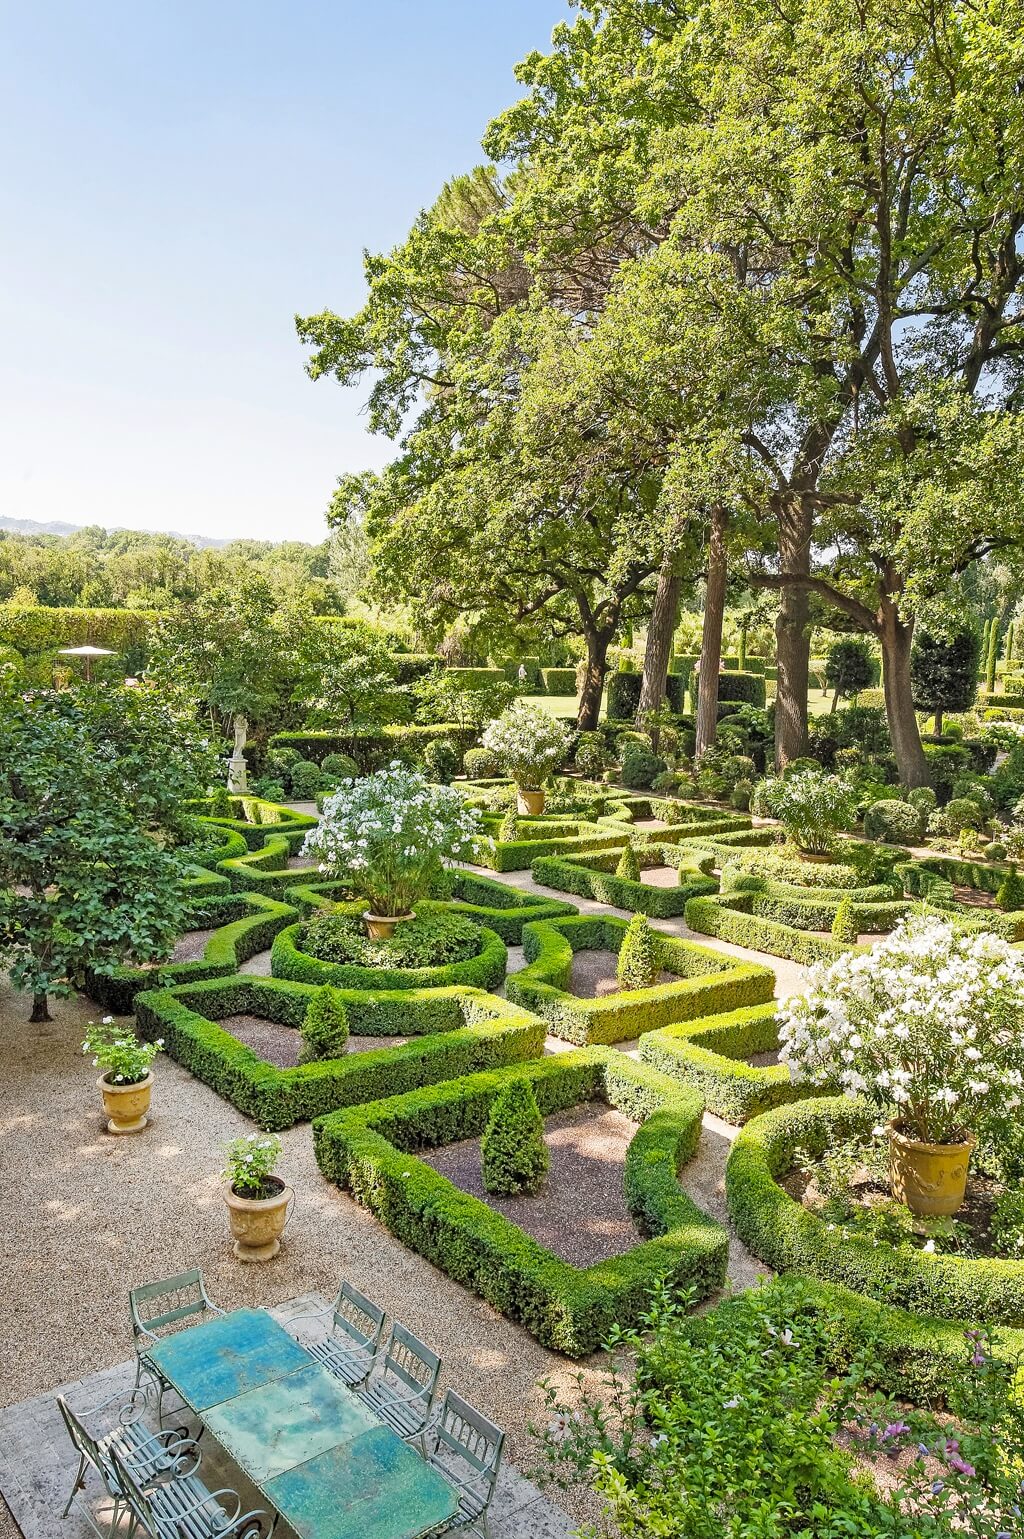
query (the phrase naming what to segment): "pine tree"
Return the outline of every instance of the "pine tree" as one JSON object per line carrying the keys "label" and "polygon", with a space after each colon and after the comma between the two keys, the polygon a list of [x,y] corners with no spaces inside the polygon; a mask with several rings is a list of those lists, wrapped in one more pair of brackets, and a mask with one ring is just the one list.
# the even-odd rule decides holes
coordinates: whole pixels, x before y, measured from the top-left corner
{"label": "pine tree", "polygon": [[347,1052],[349,1032],[347,1013],[339,989],[326,985],[317,989],[310,999],[300,1029],[301,1043],[299,1064],[340,1057]]}
{"label": "pine tree", "polygon": [[544,1139],[544,1124],[532,1087],[526,1079],[514,1079],[500,1091],[492,1104],[481,1144],[482,1177],[485,1190],[494,1195],[511,1195],[536,1192],[544,1182],[550,1159]]}
{"label": "pine tree", "polygon": [[660,962],[656,954],[656,945],[654,933],[646,914],[638,913],[633,916],[627,928],[618,957],[617,977],[622,988],[629,990],[649,987],[657,980],[660,970]]}

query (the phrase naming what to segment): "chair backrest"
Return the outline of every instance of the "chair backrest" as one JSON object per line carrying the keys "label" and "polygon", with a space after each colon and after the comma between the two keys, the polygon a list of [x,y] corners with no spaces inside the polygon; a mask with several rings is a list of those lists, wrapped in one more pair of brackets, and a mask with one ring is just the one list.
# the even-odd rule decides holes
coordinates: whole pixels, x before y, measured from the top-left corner
{"label": "chair backrest", "polygon": [[427,1403],[432,1397],[440,1371],[440,1359],[400,1323],[393,1322],[385,1356],[384,1373],[392,1375]]}
{"label": "chair backrest", "polygon": [[92,1465],[106,1482],[107,1466],[97,1442],[72,1410],[63,1396],[57,1396],[57,1404],[72,1442],[77,1452]]}
{"label": "chair backrest", "polygon": [[152,1332],[213,1307],[207,1294],[201,1271],[194,1269],[179,1275],[133,1288],[129,1295],[133,1332],[137,1336],[144,1331]]}
{"label": "chair backrest", "polygon": [[439,1446],[431,1458],[431,1462],[439,1463],[438,1455],[443,1448],[470,1467],[477,1478],[475,1483],[485,1487],[488,1501],[497,1476],[505,1435],[498,1427],[450,1388],[445,1395],[439,1416],[432,1430]]}
{"label": "chair backrest", "polygon": [[112,1481],[118,1494],[127,1507],[134,1521],[132,1532],[134,1536],[139,1526],[148,1539],[162,1539],[157,1520],[149,1501],[113,1446],[110,1451]]}
{"label": "chair backrest", "polygon": [[334,1316],[334,1327],[361,1348],[376,1353],[382,1336],[385,1316],[384,1311],[370,1301],[347,1281],[342,1283],[335,1305]]}

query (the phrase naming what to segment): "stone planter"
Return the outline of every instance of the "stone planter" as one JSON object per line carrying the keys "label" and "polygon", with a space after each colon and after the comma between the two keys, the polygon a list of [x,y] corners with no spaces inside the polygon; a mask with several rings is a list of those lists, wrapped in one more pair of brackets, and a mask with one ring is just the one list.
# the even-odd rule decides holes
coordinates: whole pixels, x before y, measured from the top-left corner
{"label": "stone planter", "polygon": [[154,1077],[150,1071],[143,1080],[130,1084],[114,1084],[104,1075],[96,1081],[101,1093],[107,1119],[107,1131],[112,1134],[132,1134],[142,1131],[147,1125]]}
{"label": "stone planter", "polygon": [[413,910],[401,915],[393,916],[376,915],[367,909],[362,916],[366,925],[368,935],[373,939],[388,940],[393,936],[395,929],[399,923],[411,920],[416,916]]}
{"label": "stone planter", "polygon": [[275,1188],[274,1194],[265,1198],[255,1199],[241,1196],[228,1186],[223,1189],[223,1196],[228,1209],[234,1254],[241,1262],[261,1262],[270,1260],[279,1253],[281,1236],[289,1216],[295,1192],[279,1178],[272,1176],[267,1178],[266,1184]]}
{"label": "stone planter", "polygon": [[963,1204],[970,1158],[975,1140],[970,1136],[962,1143],[932,1144],[910,1139],[895,1123],[889,1123],[890,1181],[892,1194],[915,1214],[926,1217],[954,1215]]}
{"label": "stone planter", "polygon": [[517,792],[517,801],[518,811],[523,815],[538,815],[543,813],[545,805],[545,793],[544,789],[536,790],[528,790],[519,788]]}

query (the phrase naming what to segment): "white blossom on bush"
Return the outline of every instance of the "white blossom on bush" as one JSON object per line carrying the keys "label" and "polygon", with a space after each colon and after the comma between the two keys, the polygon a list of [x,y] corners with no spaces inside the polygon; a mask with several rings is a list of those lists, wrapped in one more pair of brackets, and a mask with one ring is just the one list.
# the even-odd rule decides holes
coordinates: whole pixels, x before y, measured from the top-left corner
{"label": "white blossom on bush", "polygon": [[1013,1116],[1024,1094],[1024,957],[1001,938],[989,933],[957,933],[946,920],[913,916],[871,950],[810,967],[805,995],[790,997],[780,1008],[780,1060],[788,1065],[792,1078],[818,1085],[836,1084],[851,1096],[861,1095],[894,1113],[907,1135],[927,1143],[957,1142],[959,1134]]}
{"label": "white blossom on bush", "polygon": [[445,862],[471,858],[482,831],[479,812],[468,806],[455,788],[430,784],[422,774],[395,761],[377,773],[347,782],[324,802],[320,824],[306,836],[302,852],[316,860],[323,874],[345,882],[367,901],[373,913],[383,916],[406,914],[417,900],[427,894]]}
{"label": "white blossom on bush", "polygon": [[757,785],[752,800],[754,814],[775,816],[783,825],[787,839],[808,853],[827,854],[835,849],[838,834],[851,828],[856,820],[857,798],[851,787],[839,777],[809,768],[788,776],[770,777]]}
{"label": "white blossom on bush", "polygon": [[496,756],[503,771],[512,778],[521,790],[539,790],[547,778],[566,756],[569,746],[569,735],[564,725],[542,708],[518,698],[500,717],[490,722],[481,736],[482,746]]}

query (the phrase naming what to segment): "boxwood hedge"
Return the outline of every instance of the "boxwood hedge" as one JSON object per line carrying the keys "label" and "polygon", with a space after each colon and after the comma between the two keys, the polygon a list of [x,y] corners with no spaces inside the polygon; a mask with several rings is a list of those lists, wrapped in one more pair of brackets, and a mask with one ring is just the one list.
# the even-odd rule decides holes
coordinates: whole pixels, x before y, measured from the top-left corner
{"label": "boxwood hedge", "polygon": [[278,1130],[336,1109],[537,1056],[542,1052],[545,1028],[537,1018],[483,991],[455,988],[397,993],[341,991],[352,1035],[412,1037],[407,1043],[282,1069],[268,1063],[217,1022],[234,1014],[251,1014],[298,1029],[316,986],[248,975],[238,975],[176,988],[140,993],[135,1001],[139,1030],[147,1039],[162,1037],[168,1054],[264,1128]]}
{"label": "boxwood hedge", "polygon": [[639,1059],[701,1092],[709,1111],[738,1126],[769,1108],[808,1096],[808,1087],[794,1084],[785,1065],[755,1066],[747,1061],[755,1055],[772,1052],[779,1047],[776,1004],[772,1002],[661,1028],[640,1038]]}
{"label": "boxwood hedge", "polygon": [[692,898],[685,906],[685,922],[691,931],[725,940],[735,945],[789,959],[802,964],[833,960],[856,948],[829,936],[816,934],[752,912],[754,894],[739,892],[734,894]]}
{"label": "boxwood hedge", "polygon": [[869,1132],[878,1114],[865,1103],[842,1097],[803,1100],[767,1112],[748,1123],[736,1139],[727,1164],[726,1191],[730,1215],[741,1240],[775,1271],[795,1271],[916,1313],[1015,1326],[1024,1326],[1024,1262],[926,1253],[913,1248],[876,1245],[870,1237],[834,1230],[785,1191],[778,1179],[790,1170],[797,1147],[815,1155],[836,1143]]}
{"label": "boxwood hedge", "polygon": [[479,948],[475,955],[460,961],[429,967],[399,968],[367,967],[361,965],[320,961],[302,949],[303,924],[293,924],[277,933],[271,949],[271,969],[274,977],[300,982],[360,990],[395,990],[440,988],[456,986],[490,989],[498,987],[505,976],[507,949],[499,935],[485,925],[479,927]]}
{"label": "boxwood hedge", "polygon": [[615,868],[622,852],[618,849],[582,856],[546,856],[533,861],[531,870],[534,880],[542,885],[588,898],[625,910],[666,918],[682,914],[689,897],[717,892],[718,882],[685,861],[695,859],[680,848],[649,843],[640,846],[641,865],[678,865],[678,884],[671,887],[659,887],[615,876]]}
{"label": "boxwood hedge", "polygon": [[580,997],[569,992],[574,952],[584,950],[619,950],[628,924],[614,917],[586,916],[524,926],[523,943],[528,966],[509,976],[505,986],[508,997],[546,1018],[553,1034],[578,1044],[607,1044],[635,1038],[662,1026],[772,999],[775,977],[769,967],[741,962],[690,942],[656,933],[657,950],[663,968],[677,975],[679,979],[640,990],[624,991],[599,998]]}
{"label": "boxwood hedge", "polygon": [[622,824],[601,827],[598,823],[580,820],[539,818],[520,820],[520,837],[513,841],[499,841],[496,836],[501,819],[485,816],[484,825],[491,842],[480,842],[475,853],[475,863],[502,872],[529,869],[534,859],[544,854],[555,855],[570,852],[590,852],[622,846],[628,836],[628,828]]}
{"label": "boxwood hedge", "polygon": [[[404,1243],[530,1331],[543,1345],[577,1358],[598,1350],[614,1325],[636,1324],[649,1306],[650,1292],[660,1282],[705,1297],[723,1284],[729,1244],[725,1232],[697,1208],[678,1186],[678,1172],[697,1150],[703,1109],[699,1096],[645,1066],[606,1050],[590,1049],[465,1078],[323,1117],[314,1123],[314,1146],[321,1172],[373,1212]],[[411,1152],[481,1135],[493,1100],[511,1077],[528,1078],[544,1116],[594,1099],[606,1102],[641,1124],[628,1149],[624,1177],[625,1198],[640,1234],[650,1237],[623,1254],[581,1270],[560,1259],[482,1201],[463,1192]]]}

